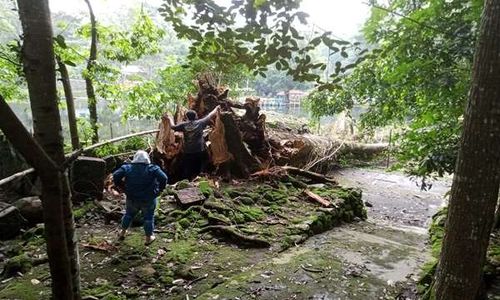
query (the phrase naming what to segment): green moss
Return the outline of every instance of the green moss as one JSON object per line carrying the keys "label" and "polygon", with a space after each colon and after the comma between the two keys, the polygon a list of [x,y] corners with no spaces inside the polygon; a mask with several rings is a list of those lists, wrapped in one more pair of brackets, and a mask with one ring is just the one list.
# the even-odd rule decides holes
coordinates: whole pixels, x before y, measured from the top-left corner
{"label": "green moss", "polygon": [[30,280],[32,279],[25,277],[27,278],[21,278],[14,281],[8,283],[0,292],[0,299],[6,299],[39,300],[43,300],[50,299],[51,292],[49,288],[41,284],[37,285],[33,285]]}
{"label": "green moss", "polygon": [[239,210],[243,215],[244,220],[247,221],[251,222],[261,220],[265,218],[265,213],[258,207],[246,206],[243,206],[239,207]]}
{"label": "green moss", "polygon": [[167,260],[168,260],[184,264],[191,259],[192,259],[195,254],[197,247],[196,242],[192,240],[181,240],[175,241],[170,243],[168,247],[168,251],[166,255]]}
{"label": "green moss", "polygon": [[183,218],[178,221],[179,225],[183,228],[187,228],[191,227],[192,221],[187,218]]}
{"label": "green moss", "polygon": [[87,202],[81,206],[80,207],[73,210],[73,214],[75,221],[77,221],[84,217],[85,215],[93,209],[96,208],[95,204],[92,202]]}
{"label": "green moss", "polygon": [[187,180],[183,180],[179,182],[176,185],[176,190],[180,190],[191,187],[191,183]]}
{"label": "green moss", "polygon": [[201,193],[207,197],[208,197],[213,194],[213,190],[210,185],[208,181],[202,180],[204,181],[199,181],[198,186]]}
{"label": "green moss", "polygon": [[9,259],[6,263],[4,267],[3,273],[3,277],[10,277],[16,275],[18,272],[23,274],[29,271],[32,267],[32,259],[28,257],[25,253],[15,256]]}
{"label": "green moss", "polygon": [[237,198],[239,202],[240,202],[245,205],[253,205],[254,203],[254,202],[253,198],[246,196],[241,196]]}

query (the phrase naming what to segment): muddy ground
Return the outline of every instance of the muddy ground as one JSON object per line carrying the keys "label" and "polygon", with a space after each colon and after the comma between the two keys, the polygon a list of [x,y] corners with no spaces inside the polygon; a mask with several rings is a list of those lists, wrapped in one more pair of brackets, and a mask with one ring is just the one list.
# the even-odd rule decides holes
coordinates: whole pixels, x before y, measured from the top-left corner
{"label": "muddy ground", "polygon": [[[372,169],[345,169],[336,173],[335,177],[342,185],[360,187],[363,192],[363,199],[368,205],[368,220],[345,224],[321,234],[314,235],[302,243],[281,251],[277,249],[245,249],[208,237],[200,239],[189,236],[177,238],[159,231],[159,240],[149,247],[144,246],[141,228],[135,228],[122,244],[114,244],[117,225],[87,222],[79,227],[83,290],[86,299],[331,299],[414,299],[414,285],[420,266],[429,259],[429,252],[426,248],[426,225],[429,218],[442,204],[442,196],[448,188],[446,183],[435,184],[430,192],[422,191],[402,174]],[[19,278],[3,281],[0,286],[0,299],[48,299],[50,284],[47,265],[34,268]],[[103,251],[87,248],[85,244],[100,245],[116,247]],[[29,241],[34,249],[43,244],[43,239]]]}

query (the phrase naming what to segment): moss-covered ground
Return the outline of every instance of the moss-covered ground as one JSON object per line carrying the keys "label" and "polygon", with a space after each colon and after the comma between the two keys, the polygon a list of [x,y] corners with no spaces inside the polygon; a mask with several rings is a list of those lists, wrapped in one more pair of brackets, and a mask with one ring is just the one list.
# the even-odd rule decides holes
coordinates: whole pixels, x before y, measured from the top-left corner
{"label": "moss-covered ground", "polygon": [[[141,226],[132,228],[124,241],[119,243],[116,239],[118,223],[107,224],[100,207],[89,203],[74,207],[79,237],[82,286],[83,295],[100,299],[173,299],[202,298],[211,293],[228,296],[218,291],[239,278],[250,278],[274,258],[285,255],[294,247],[314,235],[328,230],[343,223],[365,220],[366,214],[359,190],[326,184],[315,185],[302,178],[288,178],[278,180],[245,182],[219,186],[212,181],[204,179],[195,184],[206,197],[205,203],[187,208],[180,208],[175,199],[176,190],[190,184],[184,183],[166,191],[160,200],[156,214],[157,241],[146,247]],[[32,267],[21,262],[19,268],[4,274],[0,286],[0,299],[50,299],[50,278],[47,263]],[[28,262],[45,257],[43,228],[35,228],[16,240],[8,241],[2,244],[1,252],[4,257],[0,267],[26,257]],[[309,259],[294,257],[289,267],[294,269],[303,264],[315,265],[316,259],[326,271],[325,263],[330,259],[327,254]],[[325,209],[302,194],[305,187],[333,203],[331,207]],[[210,229],[222,227],[231,231]],[[282,269],[274,272],[286,272],[288,267]],[[336,268],[338,261],[329,267]]]}

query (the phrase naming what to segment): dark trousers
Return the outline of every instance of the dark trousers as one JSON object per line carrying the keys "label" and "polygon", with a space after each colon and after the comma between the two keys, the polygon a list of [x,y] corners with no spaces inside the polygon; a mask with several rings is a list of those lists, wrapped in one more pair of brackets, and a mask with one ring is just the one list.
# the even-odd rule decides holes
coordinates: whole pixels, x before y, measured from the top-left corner
{"label": "dark trousers", "polygon": [[205,150],[201,152],[191,153],[184,153],[182,160],[181,169],[182,179],[187,179],[192,180],[201,173],[205,168],[206,163],[207,159],[207,154]]}

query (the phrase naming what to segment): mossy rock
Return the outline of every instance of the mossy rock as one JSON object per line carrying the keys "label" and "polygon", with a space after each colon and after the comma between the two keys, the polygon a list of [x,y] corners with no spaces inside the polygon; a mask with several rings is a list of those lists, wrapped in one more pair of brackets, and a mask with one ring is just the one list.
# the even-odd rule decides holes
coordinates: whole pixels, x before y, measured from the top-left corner
{"label": "mossy rock", "polygon": [[18,272],[23,274],[29,271],[32,267],[32,259],[30,258],[25,254],[21,254],[13,257],[8,260],[7,261],[4,267],[2,274],[4,278],[15,276]]}
{"label": "mossy rock", "polygon": [[254,203],[254,202],[253,198],[246,196],[240,196],[235,199],[235,200],[245,205],[253,205]]}
{"label": "mossy rock", "polygon": [[44,235],[44,224],[36,224],[38,225],[32,228],[31,228],[25,232],[24,233],[22,237],[24,240],[28,240],[39,237],[43,237]]}
{"label": "mossy rock", "polygon": [[73,215],[76,222],[84,217],[94,209],[96,208],[96,205],[94,204],[95,203],[90,201],[83,204],[83,205],[75,209],[73,209]]}
{"label": "mossy rock", "polygon": [[187,218],[183,218],[179,220],[178,221],[179,225],[183,228],[187,228],[191,227],[192,223],[192,221]]}
{"label": "mossy rock", "polygon": [[192,187],[192,186],[188,179],[187,181],[186,179],[178,182],[177,183],[175,189],[178,190],[180,190]]}

